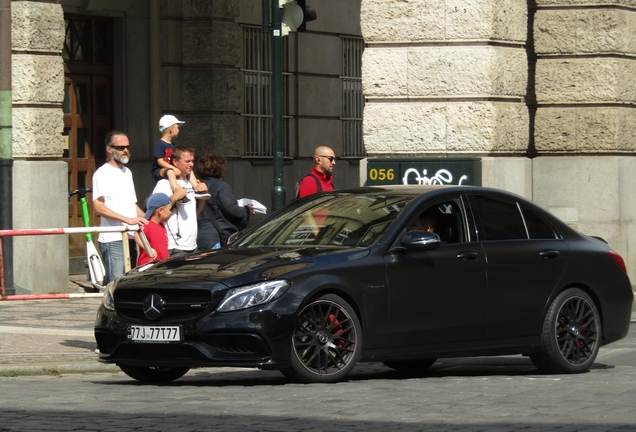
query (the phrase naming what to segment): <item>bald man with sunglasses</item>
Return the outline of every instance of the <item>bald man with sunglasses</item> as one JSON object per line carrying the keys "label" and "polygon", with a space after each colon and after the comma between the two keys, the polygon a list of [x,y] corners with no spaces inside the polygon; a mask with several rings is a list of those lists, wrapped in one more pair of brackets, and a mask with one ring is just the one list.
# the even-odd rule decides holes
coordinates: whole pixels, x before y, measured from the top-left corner
{"label": "bald man with sunglasses", "polygon": [[332,149],[326,146],[319,146],[314,150],[313,160],[314,164],[309,174],[303,178],[299,185],[298,193],[298,197],[301,198],[312,194],[334,190],[332,180],[333,170],[336,163],[336,158]]}

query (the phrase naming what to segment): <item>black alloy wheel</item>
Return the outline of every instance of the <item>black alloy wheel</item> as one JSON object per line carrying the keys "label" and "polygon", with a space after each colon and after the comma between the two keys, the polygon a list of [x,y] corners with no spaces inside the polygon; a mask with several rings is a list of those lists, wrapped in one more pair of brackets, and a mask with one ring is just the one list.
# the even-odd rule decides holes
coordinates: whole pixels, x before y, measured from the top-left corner
{"label": "black alloy wheel", "polygon": [[291,342],[291,350],[290,367],[281,371],[284,375],[291,379],[302,382],[318,382],[322,383],[335,382],[343,378],[353,369],[360,355],[362,335],[359,320],[350,305],[343,299],[335,295],[330,294],[321,297],[304,307],[297,316]]}
{"label": "black alloy wheel", "polygon": [[400,372],[417,372],[425,370],[431,366],[436,362],[437,358],[433,358],[429,359],[406,360],[402,361],[386,361],[382,363],[388,367],[396,370]]}
{"label": "black alloy wheel", "polygon": [[171,368],[167,367],[159,367],[137,366],[118,364],[119,368],[126,374],[133,379],[144,382],[148,382],[163,383],[175,380],[186,374],[190,368],[182,367]]}
{"label": "black alloy wheel", "polygon": [[551,305],[546,315],[543,328],[541,348],[540,352],[529,357],[539,370],[551,373],[579,373],[587,371],[593,363],[601,346],[601,321],[596,305],[590,296],[580,289],[572,288],[564,291],[557,296]]}

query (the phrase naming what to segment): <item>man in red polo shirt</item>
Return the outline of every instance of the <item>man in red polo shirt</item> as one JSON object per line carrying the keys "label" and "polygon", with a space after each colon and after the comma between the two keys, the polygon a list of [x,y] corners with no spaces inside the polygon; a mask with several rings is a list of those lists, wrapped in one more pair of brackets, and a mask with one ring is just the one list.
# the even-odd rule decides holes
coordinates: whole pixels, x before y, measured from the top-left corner
{"label": "man in red polo shirt", "polygon": [[313,157],[314,161],[314,165],[308,175],[303,178],[299,185],[298,194],[298,199],[315,193],[329,191],[334,189],[332,182],[332,177],[333,169],[336,163],[335,155],[332,149],[326,146],[320,146],[315,149]]}

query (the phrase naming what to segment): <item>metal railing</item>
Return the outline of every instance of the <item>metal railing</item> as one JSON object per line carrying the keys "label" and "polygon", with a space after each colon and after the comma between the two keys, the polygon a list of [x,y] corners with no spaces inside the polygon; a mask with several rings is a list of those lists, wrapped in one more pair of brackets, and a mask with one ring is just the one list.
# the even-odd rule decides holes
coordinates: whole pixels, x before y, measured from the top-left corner
{"label": "metal railing", "polygon": [[151,248],[145,235],[138,225],[126,225],[114,227],[83,227],[61,228],[29,229],[0,230],[0,296],[6,297],[4,274],[4,260],[1,241],[2,237],[28,236],[45,235],[78,234],[114,232],[122,232],[122,245],[126,272],[131,269],[130,252],[128,248],[123,246],[127,244],[128,236],[127,232],[138,232],[140,238],[143,246],[147,253],[151,256]]}
{"label": "metal railing", "polygon": [[[273,153],[272,74],[272,42],[269,34],[263,33],[261,27],[252,27],[244,26],[243,31],[243,44],[244,58],[242,71],[244,75],[244,104],[242,116],[244,120],[244,155],[250,157],[272,157]],[[283,145],[285,155],[289,154],[287,124],[289,116],[284,114],[284,122]],[[283,41],[283,70],[287,70],[286,63],[286,41]],[[293,74],[283,72],[283,88],[288,89],[287,77]],[[283,113],[289,112],[288,105],[288,97],[283,98]]]}
{"label": "metal railing", "polygon": [[343,107],[341,120],[343,123],[343,157],[364,157],[366,154],[363,142],[363,120],[364,98],[362,86],[362,55],[364,48],[364,41],[360,38],[346,38],[342,37],[342,58],[343,66],[341,79],[342,83],[343,101]]}

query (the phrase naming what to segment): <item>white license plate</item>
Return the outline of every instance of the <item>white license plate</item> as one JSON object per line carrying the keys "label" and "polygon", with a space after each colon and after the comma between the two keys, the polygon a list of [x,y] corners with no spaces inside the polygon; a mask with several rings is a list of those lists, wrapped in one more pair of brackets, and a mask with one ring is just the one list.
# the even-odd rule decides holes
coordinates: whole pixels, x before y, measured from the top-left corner
{"label": "white license plate", "polygon": [[135,342],[157,342],[161,343],[172,342],[180,342],[183,340],[182,335],[182,330],[181,326],[133,326],[128,326],[128,334],[127,338]]}

